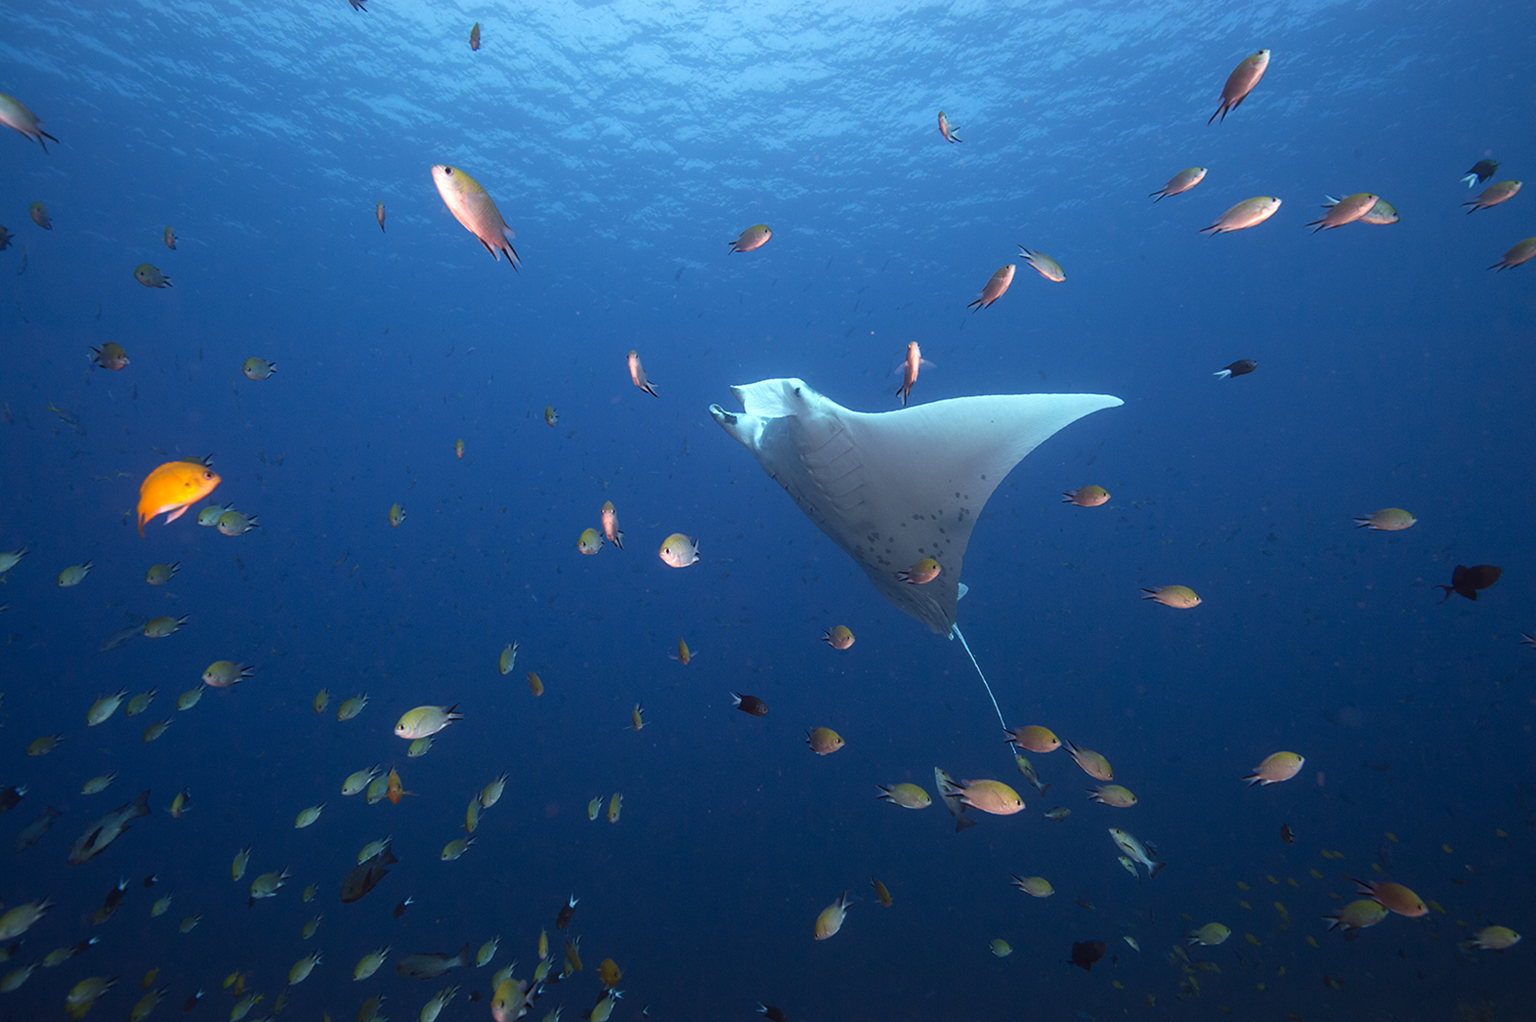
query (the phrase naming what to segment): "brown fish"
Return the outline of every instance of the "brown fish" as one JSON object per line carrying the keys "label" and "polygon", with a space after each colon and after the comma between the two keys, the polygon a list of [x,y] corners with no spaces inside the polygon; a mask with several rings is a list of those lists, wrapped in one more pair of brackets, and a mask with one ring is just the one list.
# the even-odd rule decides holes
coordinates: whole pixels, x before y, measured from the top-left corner
{"label": "brown fish", "polygon": [[119,807],[93,823],[71,848],[67,860],[68,864],[75,865],[81,864],[99,855],[128,828],[133,820],[150,814],[147,804],[149,791],[145,790],[132,802]]}
{"label": "brown fish", "polygon": [[366,860],[349,871],[341,886],[340,899],[343,903],[353,903],[371,891],[389,872],[387,867],[399,862],[387,846],[384,850]]}
{"label": "brown fish", "polygon": [[127,879],[121,879],[107,894],[102,905],[93,915],[91,919],[91,925],[100,925],[116,913],[121,903],[128,884]]}
{"label": "brown fish", "polygon": [[1457,565],[1454,570],[1452,583],[1448,585],[1438,585],[1433,588],[1445,589],[1446,595],[1440,602],[1444,604],[1454,592],[1474,601],[1478,599],[1477,592],[1493,585],[1500,579],[1502,572],[1501,567],[1490,565],[1479,565],[1471,567]]}
{"label": "brown fish", "polygon": [[396,965],[395,970],[401,976],[414,979],[429,980],[438,978],[453,968],[466,966],[473,961],[467,941],[455,956],[451,957],[443,953],[414,954],[403,957]]}
{"label": "brown fish", "polygon": [[1230,74],[1224,85],[1219,106],[1208,121],[1208,126],[1219,114],[1223,123],[1227,113],[1234,111],[1239,107],[1264,75],[1270,59],[1270,50],[1264,49],[1252,54],[1243,60]]}
{"label": "brown fish", "polygon": [[561,909],[557,916],[556,925],[556,930],[563,930],[571,921],[574,915],[575,909],[579,899],[573,894],[568,897],[568,901]]}

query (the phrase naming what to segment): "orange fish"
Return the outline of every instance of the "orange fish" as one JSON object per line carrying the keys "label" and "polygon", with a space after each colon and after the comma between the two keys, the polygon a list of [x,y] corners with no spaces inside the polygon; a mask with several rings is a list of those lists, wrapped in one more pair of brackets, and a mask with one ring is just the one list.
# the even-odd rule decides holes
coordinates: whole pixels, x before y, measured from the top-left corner
{"label": "orange fish", "polygon": [[187,459],[162,464],[151,472],[141,485],[138,507],[138,528],[142,538],[144,523],[163,512],[168,512],[165,522],[169,524],[182,515],[189,506],[210,494],[221,483],[221,478],[200,459]]}
{"label": "orange fish", "polygon": [[402,781],[396,769],[392,767],[387,778],[386,796],[391,803],[398,805],[403,795],[415,793],[404,791]]}
{"label": "orange fish", "polygon": [[605,987],[612,988],[616,986],[622,976],[622,972],[613,960],[609,958],[604,960],[598,967],[599,978]]}

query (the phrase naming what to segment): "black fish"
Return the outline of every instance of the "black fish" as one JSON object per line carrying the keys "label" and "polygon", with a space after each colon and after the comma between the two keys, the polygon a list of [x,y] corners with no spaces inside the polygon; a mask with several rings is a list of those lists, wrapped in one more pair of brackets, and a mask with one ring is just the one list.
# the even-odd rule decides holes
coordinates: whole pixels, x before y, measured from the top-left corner
{"label": "black fish", "polygon": [[9,247],[12,237],[3,226],[0,226],[0,252]]}
{"label": "black fish", "polygon": [[772,1022],[788,1022],[788,1016],[781,1008],[760,1003],[755,1010],[759,1013],[764,1015]]}
{"label": "black fish", "polygon": [[1294,842],[1295,834],[1292,828],[1287,824],[1282,824],[1280,831],[1280,838],[1285,845],[1290,845]]}
{"label": "black fish", "polygon": [[341,885],[340,900],[344,903],[351,903],[355,902],[372,890],[388,873],[387,867],[399,862],[388,847],[384,850],[353,868],[348,874]]}
{"label": "black fish", "polygon": [[1079,967],[1086,971],[1091,971],[1092,965],[1102,959],[1106,952],[1106,944],[1102,941],[1086,941],[1084,942],[1074,942],[1069,964]]}
{"label": "black fish", "polygon": [[191,1012],[197,1005],[199,1001],[204,995],[204,991],[200,989],[188,998],[184,1004],[183,1009],[184,1012]]}
{"label": "black fish", "polygon": [[1453,573],[1453,579],[1451,585],[1438,585],[1433,588],[1445,589],[1446,594],[1441,603],[1445,602],[1454,592],[1474,601],[1478,599],[1477,592],[1493,585],[1500,579],[1502,572],[1501,567],[1490,565],[1479,565],[1471,567],[1457,565]]}
{"label": "black fish", "polygon": [[93,915],[91,921],[92,925],[99,925],[104,922],[116,912],[120,905],[129,881],[123,879],[112,889],[107,894],[101,907]]}
{"label": "black fish", "polygon": [[6,787],[0,790],[0,813],[4,813],[9,811],[19,804],[28,789],[23,785]]}
{"label": "black fish", "polygon": [[158,880],[158,874],[151,874],[142,880],[142,886],[147,889],[153,887]]}
{"label": "black fish", "polygon": [[570,895],[566,903],[559,912],[557,916],[556,925],[556,930],[563,930],[571,921],[574,915],[575,907],[579,900],[576,896]]}
{"label": "black fish", "polygon": [[401,917],[410,905],[414,903],[412,897],[408,897],[398,904],[393,911],[393,918],[397,919]]}
{"label": "black fish", "polygon": [[748,695],[743,695],[733,692],[730,694],[736,708],[746,713],[756,716],[763,716],[768,714],[769,710],[767,704],[757,697]]}
{"label": "black fish", "polygon": [[1217,377],[1223,379],[1249,374],[1257,368],[1257,361],[1252,359],[1240,359],[1213,374]]}
{"label": "black fish", "polygon": [[1467,173],[1462,179],[1469,187],[1486,181],[1494,175],[1500,163],[1490,158],[1480,160]]}

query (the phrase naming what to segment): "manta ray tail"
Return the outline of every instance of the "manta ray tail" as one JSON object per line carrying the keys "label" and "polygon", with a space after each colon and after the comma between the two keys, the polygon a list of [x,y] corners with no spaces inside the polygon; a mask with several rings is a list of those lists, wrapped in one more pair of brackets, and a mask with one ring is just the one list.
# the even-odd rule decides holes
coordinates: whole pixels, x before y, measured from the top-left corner
{"label": "manta ray tail", "polygon": [[979,675],[1001,723],[1005,731],[1009,730],[1004,719],[989,683],[957,624],[952,626],[952,634],[960,640],[968,656],[971,660]]}

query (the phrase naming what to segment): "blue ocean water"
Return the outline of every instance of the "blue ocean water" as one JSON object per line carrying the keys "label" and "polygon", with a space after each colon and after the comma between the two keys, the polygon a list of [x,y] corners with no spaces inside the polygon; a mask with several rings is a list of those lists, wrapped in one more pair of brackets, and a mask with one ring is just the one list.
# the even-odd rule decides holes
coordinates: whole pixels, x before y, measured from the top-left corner
{"label": "blue ocean water", "polygon": [[[350,1019],[373,994],[400,1020],[451,982],[463,987],[441,1019],[487,1018],[495,968],[531,975],[537,938],[572,893],[586,971],[549,986],[529,1016],[587,1017],[604,957],[624,970],[616,1019],[752,1019],[759,1001],[801,1018],[1528,1018],[1523,955],[1458,947],[1489,923],[1530,930],[1533,907],[1532,629],[1532,269],[1485,270],[1536,227],[1526,195],[1468,217],[1462,173],[1486,156],[1517,180],[1534,161],[1529,7],[1517,4],[471,4],[394,1],[104,5],[0,2],[0,90],[31,107],[57,143],[0,137],[0,221],[16,238],[0,258],[0,550],[29,549],[0,585],[0,783],[28,788],[0,825],[7,843],[48,805],[64,814],[0,872],[4,906],[55,899],[0,974],[95,935],[100,943],[0,996],[10,1019],[53,1018],[80,979],[119,976],[95,1017],[126,1017],[153,967],[170,1017],[201,987],[192,1017],[224,1018],[235,970],[268,1015],[296,960],[323,953],[280,1017]],[[1067,427],[1023,461],[989,501],[971,539],[959,620],[1010,725],[1038,723],[1107,756],[1138,806],[1093,806],[1066,752],[1031,757],[1051,788],[1043,799],[1022,782],[965,651],[893,608],[707,413],[734,385],[793,375],[850,409],[892,410],[908,341],[928,357],[913,402],[989,393],[1104,393],[1126,402]],[[242,537],[159,518],[136,535],[138,484],[160,462],[210,454],[223,482],[210,498],[259,517]],[[957,833],[941,805],[916,813],[876,802],[877,784],[933,784],[933,768],[1015,784],[1028,808]],[[474,175],[516,231],[521,272],[495,262],[446,210],[431,181],[437,162]],[[1320,920],[1356,895],[1343,874],[1407,884],[1435,906],[1344,939]],[[65,865],[67,848],[93,820],[148,788],[152,812],[91,863]],[[393,973],[403,954],[473,948],[499,934],[494,962],[428,984]],[[1384,196],[1403,220],[1311,234],[1325,194]],[[371,895],[344,906],[337,891],[363,843],[389,835],[399,863]],[[455,702],[465,715],[416,760],[390,731],[407,708]],[[1020,272],[992,308],[965,307],[1021,244],[1059,259],[1066,283]],[[1208,127],[1229,70],[1259,47],[1274,52],[1267,74],[1241,108]],[[510,783],[459,861],[439,861],[475,791],[504,771]],[[411,796],[371,806],[339,793],[343,777],[374,764],[397,767]],[[254,665],[254,677],[178,712],[174,702],[218,658]],[[1283,198],[1270,222],[1213,239],[1196,230],[1254,194]],[[159,694],[145,714],[85,727],[90,703],[120,687]],[[1106,828],[1155,842],[1168,868],[1132,881]],[[1248,790],[1238,778],[1279,748],[1307,757],[1294,781]],[[1438,600],[1457,563],[1505,569],[1478,601]],[[114,631],[163,613],[188,616],[179,633],[97,652]],[[626,545],[583,558],[575,539],[613,501]],[[1350,518],[1397,505],[1420,519],[1405,533],[1357,531]],[[1140,587],[1179,583],[1204,598],[1188,613],[1140,601]],[[700,563],[674,571],[655,555],[671,532],[699,538]],[[1233,930],[1224,946],[1179,957],[1186,930],[1216,920]],[[856,900],[834,939],[812,940],[817,914],[847,889]],[[1153,203],[1147,195],[1190,164],[1211,168],[1197,189]],[[277,897],[246,907],[250,878],[288,866],[294,877]],[[1096,510],[1062,505],[1059,493],[1094,483],[1114,496]],[[847,739],[836,755],[812,756],[803,732],[824,724]],[[132,358],[120,373],[91,368],[86,356],[112,340]],[[726,244],[759,221],[775,232],[761,250],[730,255]],[[1110,945],[1091,973],[1066,965],[1073,941]],[[119,912],[98,927],[89,918],[120,877],[131,881]],[[1009,886],[1010,874],[1047,876],[1058,893],[1036,901]],[[589,799],[623,791],[621,821],[587,820]],[[636,390],[624,364],[637,348],[661,398]],[[384,944],[393,956],[365,983],[352,966]],[[95,567],[77,588],[57,588],[56,574],[89,558]],[[817,640],[836,623],[858,636],[843,654]],[[732,709],[731,690],[767,700],[762,719]],[[132,279],[146,261],[173,280],[162,290]],[[181,563],[167,586],[144,585],[149,565]],[[251,355],[277,363],[270,380],[240,375]],[[1224,382],[1211,374],[1239,357],[1258,371]],[[371,703],[348,723],[334,709],[361,691]],[[942,109],[965,141],[949,146],[934,129]],[[42,734],[65,735],[45,758],[24,752]],[[249,845],[250,873],[232,884],[230,858]],[[294,814],[324,800],[316,825],[295,831]],[[84,781],[117,770],[112,788],[85,797]],[[517,670],[501,677],[496,658],[516,640]]]}

